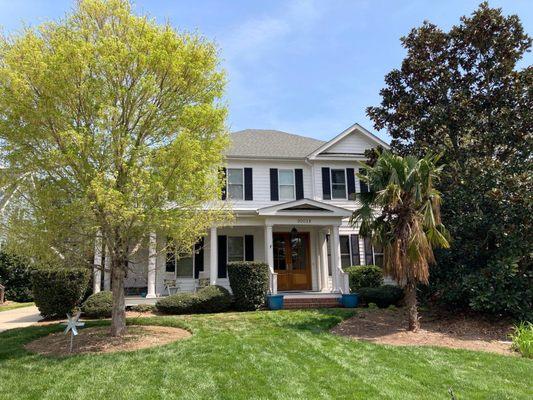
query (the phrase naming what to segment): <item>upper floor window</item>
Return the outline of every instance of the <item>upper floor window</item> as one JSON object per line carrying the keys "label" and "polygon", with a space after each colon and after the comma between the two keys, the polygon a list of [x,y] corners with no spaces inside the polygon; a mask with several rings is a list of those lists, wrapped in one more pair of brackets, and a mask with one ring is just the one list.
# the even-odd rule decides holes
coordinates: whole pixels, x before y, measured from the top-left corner
{"label": "upper floor window", "polygon": [[331,169],[331,193],[332,199],[346,199],[346,180],[345,169]]}
{"label": "upper floor window", "polygon": [[228,168],[227,171],[227,178],[228,198],[235,200],[243,200],[244,196],[244,186],[243,169],[233,168]]}
{"label": "upper floor window", "polygon": [[295,199],[295,183],[294,170],[290,169],[278,169],[279,183],[279,196],[280,200],[291,200]]}

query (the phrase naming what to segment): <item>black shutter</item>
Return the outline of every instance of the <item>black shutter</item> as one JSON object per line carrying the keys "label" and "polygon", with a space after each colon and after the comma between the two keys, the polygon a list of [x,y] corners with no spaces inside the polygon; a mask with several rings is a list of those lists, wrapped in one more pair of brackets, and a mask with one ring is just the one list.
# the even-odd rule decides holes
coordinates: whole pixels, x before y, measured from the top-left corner
{"label": "black shutter", "polygon": [[217,244],[218,252],[218,278],[226,278],[227,274],[227,236],[223,235],[219,235]]}
{"label": "black shutter", "polygon": [[[175,262],[176,262],[175,256],[175,252],[172,245],[172,247],[167,248],[166,259],[166,272],[175,272],[176,266]],[[169,239],[167,239],[167,244],[168,246]]]}
{"label": "black shutter", "polygon": [[270,170],[270,183],[271,201],[278,201],[279,199],[278,186],[278,169],[272,168]]}
{"label": "black shutter", "polygon": [[295,169],[295,174],[296,196],[296,200],[302,199],[304,198],[303,177],[303,169]]}
{"label": "black shutter", "polygon": [[354,168],[347,168],[346,171],[347,179],[348,199],[355,199],[356,190],[355,185],[355,172]]}
{"label": "black shutter", "polygon": [[330,168],[324,167],[322,169],[322,178],[323,198],[325,200],[331,200],[331,196],[330,175]]}
{"label": "black shutter", "polygon": [[360,260],[359,239],[359,235],[353,234],[351,235],[350,236],[351,247],[352,257],[351,264],[355,266],[360,264]]}
{"label": "black shutter", "polygon": [[244,200],[253,200],[253,189],[252,172],[252,168],[244,168]]}
{"label": "black shutter", "polygon": [[[366,182],[363,182],[360,178],[360,187],[361,193],[368,193],[369,191],[369,190],[368,186]],[[366,175],[366,171],[362,169],[359,169],[359,173],[363,175]]]}
{"label": "black shutter", "polygon": [[224,185],[222,189],[222,197],[221,195],[222,200],[226,200],[227,194],[226,196],[227,190],[227,177],[226,168],[222,168],[223,177],[224,181]]}
{"label": "black shutter", "polygon": [[365,265],[371,265],[374,263],[373,258],[373,251],[371,242],[371,238],[365,237],[364,240],[365,260]]}
{"label": "black shutter", "polygon": [[245,261],[254,261],[254,239],[253,235],[245,235],[244,240],[245,238]]}
{"label": "black shutter", "polygon": [[195,268],[194,275],[195,279],[199,279],[199,273],[204,270],[204,238],[202,237],[195,245],[194,264]]}

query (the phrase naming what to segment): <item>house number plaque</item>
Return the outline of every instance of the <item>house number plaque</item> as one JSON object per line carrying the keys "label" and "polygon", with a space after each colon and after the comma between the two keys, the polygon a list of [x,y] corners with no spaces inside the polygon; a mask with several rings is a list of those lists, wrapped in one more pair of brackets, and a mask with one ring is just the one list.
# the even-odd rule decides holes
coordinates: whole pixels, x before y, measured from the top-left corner
{"label": "house number plaque", "polygon": [[298,218],[297,220],[297,224],[298,223],[310,224],[311,223],[311,219],[309,218]]}

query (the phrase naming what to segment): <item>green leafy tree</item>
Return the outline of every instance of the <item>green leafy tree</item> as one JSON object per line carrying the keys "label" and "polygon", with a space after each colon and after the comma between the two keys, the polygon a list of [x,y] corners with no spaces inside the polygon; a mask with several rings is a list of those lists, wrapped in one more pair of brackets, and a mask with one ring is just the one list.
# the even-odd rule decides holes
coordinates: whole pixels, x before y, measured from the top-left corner
{"label": "green leafy tree", "polygon": [[[448,305],[469,307],[495,313],[522,314],[521,310],[532,307],[532,274],[533,234],[531,222],[533,183],[531,156],[532,152],[533,103],[532,98],[533,68],[529,65],[521,68],[524,55],[531,49],[531,39],[524,30],[517,15],[503,16],[501,9],[491,8],[484,2],[470,17],[465,17],[447,32],[428,22],[417,28],[401,39],[407,54],[400,67],[386,75],[381,104],[367,110],[377,129],[386,129],[393,138],[392,149],[402,154],[424,155],[429,151],[442,153],[442,160],[447,166],[437,187],[446,199],[441,211],[454,240],[451,249],[435,252],[438,262],[433,269],[430,289],[433,296]],[[526,307],[514,307],[515,302],[493,302],[490,309],[483,306],[492,295],[513,299],[518,293]],[[513,265],[504,276],[494,272],[504,266]],[[473,281],[480,282],[481,277],[484,284],[471,286]]]}
{"label": "green leafy tree", "polygon": [[217,48],[199,35],[176,32],[170,25],[158,25],[154,20],[133,14],[127,0],[80,0],[71,14],[57,22],[51,22],[2,40],[0,44],[0,149],[3,183],[9,185],[9,177],[15,177],[18,187],[5,211],[7,215],[6,234],[8,248],[32,257],[36,263],[51,263],[78,267],[84,264],[89,267],[96,236],[100,234],[110,253],[113,305],[111,335],[120,335],[125,331],[124,282],[128,264],[146,242],[149,232],[156,231],[172,238],[177,251],[187,251],[212,224],[228,219],[228,214],[216,200],[220,198],[222,178],[218,173],[229,138],[225,129],[226,107],[221,101],[225,80],[219,65]]}
{"label": "green leafy tree", "polygon": [[441,196],[434,186],[441,174],[442,166],[437,166],[438,156],[426,156],[419,160],[412,156],[403,157],[384,151],[376,160],[373,166],[365,166],[359,178],[372,188],[370,193],[364,193],[360,195],[362,206],[353,213],[351,221],[354,225],[360,223],[360,231],[362,235],[371,237],[374,243],[383,247],[385,272],[405,288],[405,295],[409,313],[409,330],[419,330],[416,289],[418,283],[428,284],[429,272],[429,264],[434,262],[433,247],[449,247],[448,233],[440,220],[440,210]]}

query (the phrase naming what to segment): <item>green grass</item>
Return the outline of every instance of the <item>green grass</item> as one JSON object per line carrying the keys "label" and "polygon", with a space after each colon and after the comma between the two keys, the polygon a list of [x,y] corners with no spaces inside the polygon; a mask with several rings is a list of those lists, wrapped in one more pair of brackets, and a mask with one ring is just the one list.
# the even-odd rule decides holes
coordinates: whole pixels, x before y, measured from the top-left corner
{"label": "green grass", "polygon": [[[452,388],[458,399],[532,399],[533,361],[523,358],[468,351],[421,347],[394,347],[354,341],[327,333],[330,328],[352,314],[349,310],[327,310],[236,313],[196,316],[141,318],[136,323],[176,326],[190,329],[194,334],[191,338],[160,347],[127,353],[82,355],[65,358],[47,358],[26,352],[21,345],[40,336],[63,329],[60,325],[33,327],[9,331],[0,334],[0,399],[11,399],[229,399],[449,399],[448,388]],[[104,322],[92,322],[89,326]]]}
{"label": "green grass", "polygon": [[10,304],[0,305],[0,312],[5,311],[11,310],[24,307],[33,306],[34,304],[33,302],[21,303],[13,302],[8,303]]}
{"label": "green grass", "polygon": [[530,322],[521,322],[515,329],[511,336],[513,349],[520,352],[523,356],[529,358],[533,358],[533,324]]}

